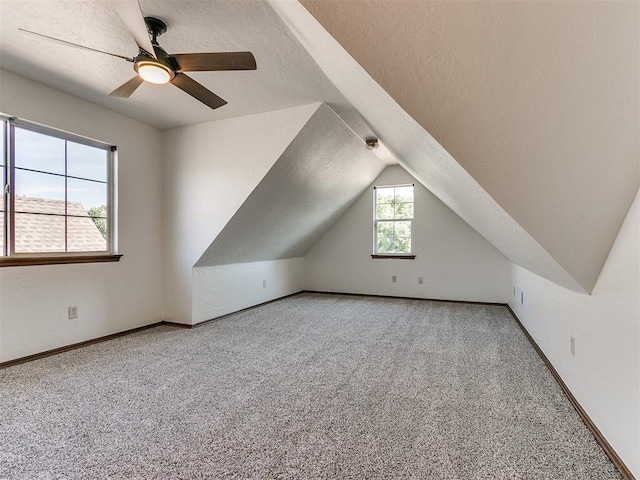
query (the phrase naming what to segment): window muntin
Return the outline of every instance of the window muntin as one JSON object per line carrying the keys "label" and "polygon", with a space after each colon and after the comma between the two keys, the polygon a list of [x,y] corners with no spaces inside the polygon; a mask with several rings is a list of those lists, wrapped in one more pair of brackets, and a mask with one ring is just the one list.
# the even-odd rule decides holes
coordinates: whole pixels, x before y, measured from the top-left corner
{"label": "window muntin", "polygon": [[374,191],[374,254],[379,255],[411,255],[413,251],[412,244],[412,227],[414,215],[414,185],[398,185],[396,186],[375,186]]}
{"label": "window muntin", "polygon": [[3,131],[0,160],[0,169],[5,186],[0,207],[0,216],[2,231],[0,247],[1,255],[7,257],[73,256],[85,254],[99,255],[113,254],[115,243],[113,236],[113,216],[115,148],[103,143],[21,120],[4,118],[1,123]]}

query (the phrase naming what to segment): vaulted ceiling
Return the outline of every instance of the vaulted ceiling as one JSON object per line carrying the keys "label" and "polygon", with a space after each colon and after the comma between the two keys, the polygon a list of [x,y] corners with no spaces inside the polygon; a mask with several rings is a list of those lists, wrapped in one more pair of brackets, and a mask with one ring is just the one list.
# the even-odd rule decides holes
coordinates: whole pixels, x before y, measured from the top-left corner
{"label": "vaulted ceiling", "polygon": [[166,19],[170,29],[159,40],[170,53],[250,50],[255,54],[258,71],[193,73],[195,79],[230,102],[225,107],[212,111],[172,86],[143,85],[127,101],[106,95],[133,75],[130,64],[122,60],[53,43],[18,31],[20,27],[113,53],[135,55],[135,45],[108,0],[0,0],[0,67],[96,103],[162,129],[319,102],[326,102],[354,132],[357,140],[375,133],[393,154],[382,155],[389,164],[395,159],[511,260],[564,286],[591,290],[638,187],[640,148],[638,2],[476,2],[365,0],[261,0],[227,0],[223,2],[164,0],[139,0],[143,13]]}

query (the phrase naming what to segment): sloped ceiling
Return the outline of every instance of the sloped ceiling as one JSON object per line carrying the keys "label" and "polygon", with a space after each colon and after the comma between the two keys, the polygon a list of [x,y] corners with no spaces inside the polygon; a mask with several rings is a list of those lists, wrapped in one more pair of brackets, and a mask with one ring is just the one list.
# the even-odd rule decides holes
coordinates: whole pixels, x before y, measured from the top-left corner
{"label": "sloped ceiling", "polygon": [[[638,187],[640,150],[639,2],[516,2],[359,0],[346,2],[338,0],[300,0],[305,7],[414,120],[427,130],[473,177],[584,289],[591,291]],[[381,130],[378,134],[392,146]]]}
{"label": "sloped ceiling", "polygon": [[385,166],[372,152],[364,147],[361,141],[332,109],[322,104],[202,256],[195,267],[231,264],[291,258],[304,256],[327,230],[374,179],[378,176]]}

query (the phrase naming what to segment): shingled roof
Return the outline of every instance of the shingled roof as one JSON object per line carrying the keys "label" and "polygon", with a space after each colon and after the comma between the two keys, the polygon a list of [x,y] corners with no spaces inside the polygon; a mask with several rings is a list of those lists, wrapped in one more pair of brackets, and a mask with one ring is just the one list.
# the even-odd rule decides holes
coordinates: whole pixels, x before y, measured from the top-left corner
{"label": "shingled roof", "polygon": [[[16,253],[37,252],[65,252],[65,201],[17,196],[15,210],[15,249]],[[106,251],[106,241],[87,212],[84,206],[78,202],[67,202],[67,232],[68,242],[66,251],[70,252],[93,251]]]}

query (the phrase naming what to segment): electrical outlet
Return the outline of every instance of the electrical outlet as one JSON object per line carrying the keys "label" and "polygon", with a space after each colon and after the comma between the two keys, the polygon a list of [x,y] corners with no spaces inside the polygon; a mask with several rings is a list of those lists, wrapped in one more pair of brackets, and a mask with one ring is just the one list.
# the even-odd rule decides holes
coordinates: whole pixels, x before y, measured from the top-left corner
{"label": "electrical outlet", "polygon": [[77,319],[78,317],[78,310],[77,306],[69,306],[68,309],[68,318],[71,319]]}
{"label": "electrical outlet", "polygon": [[570,349],[571,355],[575,356],[575,339],[574,337],[570,337]]}
{"label": "electrical outlet", "polygon": [[418,284],[423,284],[424,282],[424,280],[422,276],[421,276],[419,277],[418,278]]}
{"label": "electrical outlet", "polygon": [[397,283],[397,277],[396,275],[392,275],[391,279],[392,283]]}
{"label": "electrical outlet", "polygon": [[265,279],[263,279],[262,285],[263,283],[263,288],[266,288],[267,286],[267,280]]}

